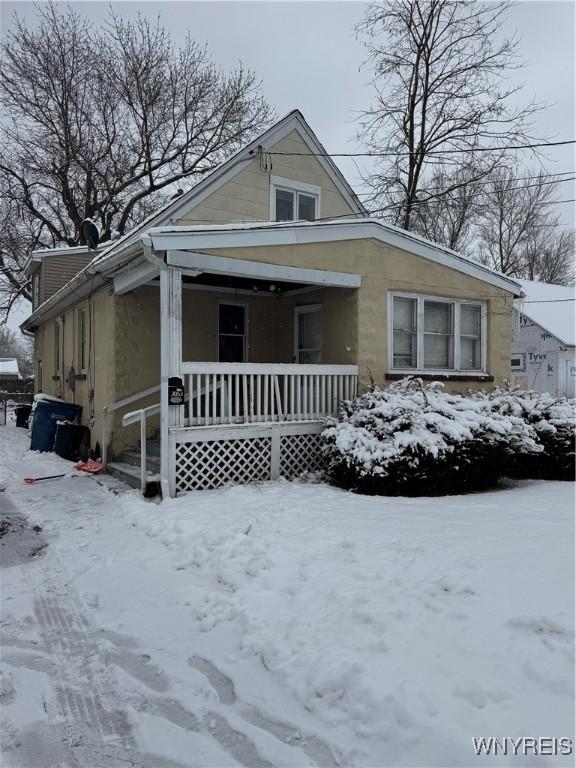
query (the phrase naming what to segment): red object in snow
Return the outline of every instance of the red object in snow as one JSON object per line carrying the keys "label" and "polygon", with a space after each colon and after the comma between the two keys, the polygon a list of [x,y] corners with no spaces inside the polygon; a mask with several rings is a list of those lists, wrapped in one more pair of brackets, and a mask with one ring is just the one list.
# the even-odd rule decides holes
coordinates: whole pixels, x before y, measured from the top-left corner
{"label": "red object in snow", "polygon": [[36,482],[42,481],[44,480],[60,478],[65,476],[65,474],[58,474],[58,475],[33,478],[27,477],[29,478],[24,478],[24,482],[27,484],[33,484]]}
{"label": "red object in snow", "polygon": [[88,459],[87,461],[78,463],[74,465],[76,469],[85,472],[92,474],[96,474],[102,471],[103,467],[101,461],[96,461],[92,459]]}

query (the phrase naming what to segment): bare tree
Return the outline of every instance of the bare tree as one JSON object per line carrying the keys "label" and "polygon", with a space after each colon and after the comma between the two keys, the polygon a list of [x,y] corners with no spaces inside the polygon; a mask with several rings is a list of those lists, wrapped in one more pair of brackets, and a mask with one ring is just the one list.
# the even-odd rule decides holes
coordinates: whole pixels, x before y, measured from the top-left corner
{"label": "bare tree", "polygon": [[[16,16],[5,36],[0,61],[0,101],[5,113],[0,140],[0,185],[4,210],[18,210],[26,220],[24,241],[31,237],[38,245],[79,244],[81,221],[89,216],[98,222],[104,241],[116,230],[122,234],[168,196],[172,184],[184,182],[193,185],[267,125],[272,116],[255,75],[241,66],[227,74],[217,69],[206,49],[189,38],[176,50],[165,28],[140,16],[134,21],[124,21],[111,11],[107,23],[99,31],[70,6],[51,3],[37,6],[38,24],[29,26]],[[2,250],[4,283],[22,286],[21,258],[7,257]]]}
{"label": "bare tree", "polygon": [[[428,187],[430,196],[423,201],[415,200],[411,229],[432,241],[456,251],[467,253],[471,250],[475,235],[475,226],[481,205],[479,199],[482,195],[480,186],[475,180],[474,169],[462,168],[453,172],[438,170],[433,173]],[[436,192],[443,192],[437,196],[431,196]]]}
{"label": "bare tree", "polygon": [[[533,103],[519,108],[512,106],[513,96],[521,89],[507,84],[508,72],[517,66],[517,38],[502,38],[501,27],[510,4],[508,0],[492,3],[479,3],[472,0],[379,0],[370,5],[356,32],[364,38],[373,75],[372,83],[376,96],[374,103],[361,116],[359,135],[371,152],[380,156],[375,171],[366,179],[372,190],[372,202],[390,205],[390,219],[406,230],[414,226],[416,205],[436,199],[444,193],[453,193],[470,183],[486,177],[502,164],[511,146],[530,143],[531,116],[541,107]],[[432,173],[439,165],[449,186],[442,190],[431,189]]]}
{"label": "bare tree", "polygon": [[526,279],[561,285],[573,285],[575,280],[575,270],[576,254],[574,229],[565,229],[557,230],[547,234],[544,230],[540,231],[540,243],[536,248],[528,249],[527,257]]}
{"label": "bare tree", "polygon": [[529,182],[519,180],[518,176],[510,171],[500,171],[484,189],[480,222],[478,228],[479,258],[482,263],[502,273],[513,277],[557,283],[567,283],[573,279],[574,234],[571,230],[562,231],[558,214],[554,212],[553,205],[559,190],[559,184],[542,173]]}

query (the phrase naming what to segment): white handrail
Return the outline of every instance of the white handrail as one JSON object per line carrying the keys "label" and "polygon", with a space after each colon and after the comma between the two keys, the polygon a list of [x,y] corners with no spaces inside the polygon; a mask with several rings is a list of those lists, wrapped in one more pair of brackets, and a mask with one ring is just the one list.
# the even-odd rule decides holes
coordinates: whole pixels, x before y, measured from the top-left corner
{"label": "white handrail", "polygon": [[128,396],[106,406],[94,417],[94,421],[99,418],[102,418],[101,433],[101,458],[102,464],[105,468],[107,461],[108,425],[108,414],[117,410],[131,403],[160,391],[160,385],[158,384]]}
{"label": "white handrail", "polygon": [[107,407],[107,412],[112,412],[132,403],[156,393],[160,391],[160,384],[154,386],[133,394],[115,402]]}
{"label": "white handrail", "polygon": [[140,415],[144,414],[146,419],[147,417],[160,413],[160,403],[125,414],[122,418],[122,426],[127,426],[130,424],[140,421]]}
{"label": "white handrail", "polygon": [[[152,416],[160,413],[161,406],[159,402],[155,404],[127,413],[122,418],[122,427],[139,422],[140,426],[140,476],[141,490],[144,495],[147,481],[147,447],[146,424],[147,419]],[[161,388],[159,386],[146,391],[147,394],[151,394]],[[185,396],[185,401],[189,400],[189,392]],[[127,404],[128,397],[122,404]],[[202,392],[206,395],[206,389]]]}

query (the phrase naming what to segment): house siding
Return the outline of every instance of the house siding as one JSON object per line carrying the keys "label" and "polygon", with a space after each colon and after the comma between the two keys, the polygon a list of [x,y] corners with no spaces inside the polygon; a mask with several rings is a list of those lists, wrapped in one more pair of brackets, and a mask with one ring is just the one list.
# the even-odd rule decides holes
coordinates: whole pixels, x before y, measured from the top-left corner
{"label": "house siding", "polygon": [[524,370],[512,372],[512,383],[524,389],[574,397],[576,392],[576,351],[559,340],[545,329],[522,313],[514,310],[514,337],[511,354],[523,356]]}
{"label": "house siding", "polygon": [[272,165],[271,173],[260,170],[258,159],[247,161],[246,166],[233,178],[179,219],[177,223],[182,225],[198,222],[225,223],[231,221],[270,221],[270,175],[276,176],[321,187],[321,206],[318,218],[346,216],[354,212],[332,180],[315,157],[305,157],[301,154],[310,154],[310,149],[295,129],[283,139],[273,146],[270,151],[300,153],[299,155],[271,155]]}
{"label": "house siding", "polygon": [[54,294],[68,282],[82,269],[90,262],[93,257],[90,253],[86,255],[52,255],[43,257],[40,268],[40,282],[39,291],[40,303],[44,302]]}

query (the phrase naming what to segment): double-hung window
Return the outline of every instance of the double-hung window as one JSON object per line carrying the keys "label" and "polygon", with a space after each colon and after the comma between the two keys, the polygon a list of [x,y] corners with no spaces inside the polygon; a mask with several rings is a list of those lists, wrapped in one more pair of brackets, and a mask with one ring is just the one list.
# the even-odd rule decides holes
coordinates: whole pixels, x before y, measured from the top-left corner
{"label": "double-hung window", "polygon": [[483,346],[485,334],[485,316],[483,304],[479,302],[400,294],[392,294],[390,298],[391,304],[391,332],[390,336],[391,346],[390,362],[393,370],[444,372],[480,372],[484,371]]}
{"label": "double-hung window", "polygon": [[271,220],[276,221],[313,221],[319,217],[320,199],[320,187],[279,177],[271,176]]}

